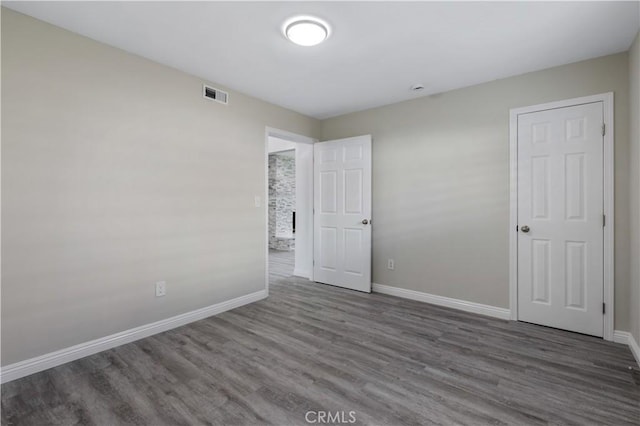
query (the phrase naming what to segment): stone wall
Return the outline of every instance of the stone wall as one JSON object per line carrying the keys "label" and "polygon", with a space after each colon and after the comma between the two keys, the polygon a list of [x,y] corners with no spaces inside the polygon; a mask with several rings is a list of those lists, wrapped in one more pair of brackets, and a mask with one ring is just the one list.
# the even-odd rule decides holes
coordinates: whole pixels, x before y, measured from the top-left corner
{"label": "stone wall", "polygon": [[295,209],[295,160],[294,156],[278,153],[269,155],[269,246],[271,249],[284,250],[293,250],[295,241],[293,230],[293,212]]}

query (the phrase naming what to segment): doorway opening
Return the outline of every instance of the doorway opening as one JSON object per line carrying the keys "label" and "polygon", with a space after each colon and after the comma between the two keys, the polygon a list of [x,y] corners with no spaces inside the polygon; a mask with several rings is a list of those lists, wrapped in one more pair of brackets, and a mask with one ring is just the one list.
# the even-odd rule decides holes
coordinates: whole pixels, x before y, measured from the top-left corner
{"label": "doorway opening", "polygon": [[282,151],[270,151],[268,164],[269,174],[269,201],[268,205],[269,227],[269,250],[291,252],[295,250],[295,221],[296,195],[295,186],[296,182],[295,175],[295,148]]}
{"label": "doorway opening", "polygon": [[[271,275],[277,272],[285,277],[293,275],[295,263],[295,222],[296,204],[295,143],[290,142],[275,138],[269,139],[268,171],[269,180],[268,185],[269,189],[268,210],[269,254],[271,264],[280,266],[280,271],[272,270]],[[280,150],[283,146],[290,149]],[[275,263],[273,258],[278,259]]]}
{"label": "doorway opening", "polygon": [[313,147],[314,139],[284,131],[267,128],[265,158],[266,182],[267,250],[267,282],[289,277],[296,276],[309,279],[313,279]]}

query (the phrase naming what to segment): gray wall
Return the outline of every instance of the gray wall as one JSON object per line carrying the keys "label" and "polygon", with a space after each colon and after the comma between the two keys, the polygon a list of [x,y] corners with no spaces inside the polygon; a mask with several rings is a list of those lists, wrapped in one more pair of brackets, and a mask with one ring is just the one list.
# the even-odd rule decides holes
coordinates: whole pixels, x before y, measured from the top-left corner
{"label": "gray wall", "polygon": [[640,345],[640,32],[639,32],[629,52],[630,100],[630,129],[631,151],[630,159],[631,171],[631,181],[629,198],[631,203],[631,224],[630,228],[631,240],[631,296],[630,300],[631,306],[631,330],[636,342]]}
{"label": "gray wall", "polygon": [[[3,8],[2,20],[2,364],[5,365],[261,290],[265,288],[265,199],[260,208],[254,207],[254,196],[265,197],[265,125],[315,137],[319,135],[318,121],[232,91],[228,107],[201,98],[203,80],[118,50]],[[154,282],[167,280],[167,297],[155,299]]]}
{"label": "gray wall", "polygon": [[[509,179],[509,109],[546,102],[613,91],[615,95],[616,238],[615,253],[616,329],[629,330],[629,137],[628,54],[622,53],[605,57],[536,72],[325,120],[322,124],[322,140],[333,139],[371,133],[373,138],[373,282],[501,307],[509,307],[508,268]],[[395,258],[395,271],[386,269],[387,258]]]}

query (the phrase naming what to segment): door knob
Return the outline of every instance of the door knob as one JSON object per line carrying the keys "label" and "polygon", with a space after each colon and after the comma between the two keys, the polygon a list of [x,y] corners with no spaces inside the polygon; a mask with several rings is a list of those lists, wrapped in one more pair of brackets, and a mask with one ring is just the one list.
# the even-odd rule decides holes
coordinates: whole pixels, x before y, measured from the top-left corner
{"label": "door knob", "polygon": [[363,219],[362,222],[363,225],[366,225],[370,222],[366,219]]}
{"label": "door knob", "polygon": [[521,227],[521,231],[524,233],[528,233],[530,230],[530,229],[527,225]]}

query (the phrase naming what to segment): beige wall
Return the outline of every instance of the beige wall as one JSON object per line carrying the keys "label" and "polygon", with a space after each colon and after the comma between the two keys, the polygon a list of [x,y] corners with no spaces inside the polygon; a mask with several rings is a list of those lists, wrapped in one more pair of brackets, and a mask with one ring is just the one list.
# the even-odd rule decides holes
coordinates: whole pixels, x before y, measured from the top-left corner
{"label": "beige wall", "polygon": [[630,127],[631,153],[630,157],[631,173],[630,197],[631,207],[631,279],[631,330],[636,342],[640,344],[640,32],[639,32],[629,52],[630,101]]}
{"label": "beige wall", "polygon": [[[629,330],[629,161],[628,54],[623,53],[518,76],[462,89],[325,120],[322,124],[322,140],[369,134],[373,135],[373,281],[378,283],[501,307],[509,307],[508,268],[509,179],[509,109],[546,102],[613,91],[615,95],[616,237],[615,253],[616,303],[615,329]],[[387,258],[395,258],[395,271],[386,269]]]}
{"label": "beige wall", "polygon": [[[202,80],[2,8],[2,361],[5,365],[264,289],[265,259],[265,208],[254,208],[254,195],[264,196],[264,167],[265,125],[315,137],[320,136],[318,121],[232,91],[228,107],[201,98]],[[167,282],[167,297],[155,299],[154,283],[160,279]]]}

